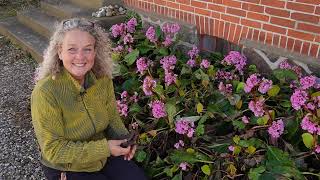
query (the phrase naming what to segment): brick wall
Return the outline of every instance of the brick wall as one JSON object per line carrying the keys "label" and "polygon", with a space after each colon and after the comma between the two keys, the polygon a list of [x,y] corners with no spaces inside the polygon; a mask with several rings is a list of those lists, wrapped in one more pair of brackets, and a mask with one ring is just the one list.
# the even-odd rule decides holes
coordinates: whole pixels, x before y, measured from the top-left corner
{"label": "brick wall", "polygon": [[247,39],[270,45],[317,58],[320,58],[320,0],[123,0],[126,5],[145,11],[163,15],[167,17],[178,19],[196,25],[200,35],[208,35],[228,40],[230,42],[241,45],[241,40]]}

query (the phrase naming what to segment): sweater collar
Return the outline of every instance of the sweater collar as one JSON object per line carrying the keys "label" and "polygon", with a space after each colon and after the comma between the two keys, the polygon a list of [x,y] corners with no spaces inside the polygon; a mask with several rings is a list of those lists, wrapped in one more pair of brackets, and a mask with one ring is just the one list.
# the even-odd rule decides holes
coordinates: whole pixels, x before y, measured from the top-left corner
{"label": "sweater collar", "polygon": [[81,92],[85,92],[85,91],[96,83],[97,79],[91,69],[85,76],[84,86],[80,85],[80,84],[63,66],[63,73],[62,71],[63,78],[71,82],[77,90]]}

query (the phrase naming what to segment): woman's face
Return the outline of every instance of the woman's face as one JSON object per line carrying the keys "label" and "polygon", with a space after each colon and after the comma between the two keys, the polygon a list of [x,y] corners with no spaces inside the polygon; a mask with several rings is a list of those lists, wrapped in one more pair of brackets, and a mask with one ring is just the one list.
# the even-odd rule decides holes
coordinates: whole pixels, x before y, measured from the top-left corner
{"label": "woman's face", "polygon": [[66,70],[81,84],[83,84],[85,75],[88,71],[90,71],[93,66],[96,53],[95,48],[95,38],[87,32],[75,29],[70,31],[66,32],[61,45],[58,51],[59,58],[63,61],[63,64]]}

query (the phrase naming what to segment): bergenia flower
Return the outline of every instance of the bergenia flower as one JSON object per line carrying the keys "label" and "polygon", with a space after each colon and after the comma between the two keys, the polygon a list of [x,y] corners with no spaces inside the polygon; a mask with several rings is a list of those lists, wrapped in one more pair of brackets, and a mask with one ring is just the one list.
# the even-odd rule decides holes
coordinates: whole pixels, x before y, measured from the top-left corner
{"label": "bergenia flower", "polygon": [[307,100],[308,96],[307,92],[306,92],[303,90],[298,89],[296,90],[295,91],[290,98],[291,103],[293,108],[296,110],[302,109],[301,108],[301,106],[305,105],[305,104]]}
{"label": "bergenia flower", "polygon": [[154,100],[151,104],[152,112],[153,117],[158,118],[158,119],[162,117],[165,117],[167,114],[165,110],[165,106],[164,103],[158,100],[155,101]]}
{"label": "bergenia flower", "polygon": [[232,65],[235,66],[236,70],[237,70],[241,73],[239,74],[243,74],[243,68],[245,67],[247,59],[245,56],[241,55],[241,53],[236,51],[230,51],[228,55],[226,56],[222,62],[222,64]]}
{"label": "bergenia flower", "polygon": [[175,143],[174,147],[177,149],[179,149],[183,147],[184,147],[184,142],[181,140],[180,140],[176,143]]}
{"label": "bergenia flower", "polygon": [[200,65],[200,67],[204,69],[208,69],[210,65],[210,63],[207,59],[203,59]]}
{"label": "bergenia flower", "polygon": [[242,122],[246,124],[250,123],[249,122],[249,118],[247,116],[243,116],[242,118]]}
{"label": "bergenia flower", "polygon": [[290,69],[293,67],[287,62],[289,61],[285,60],[281,62],[280,61],[279,68],[282,69]]}
{"label": "bergenia flower", "polygon": [[300,84],[302,89],[306,90],[310,88],[311,87],[313,87],[316,83],[316,77],[311,75],[312,76],[307,76],[300,79]]}
{"label": "bergenia flower", "polygon": [[264,115],[264,111],[265,112],[263,108],[264,108],[264,98],[260,98],[260,99],[255,102],[256,101],[251,100],[249,103],[249,109],[253,112],[256,117],[260,117]]}
{"label": "bergenia flower", "polygon": [[143,90],[145,94],[145,95],[150,96],[152,95],[152,91],[156,86],[156,81],[154,80],[149,76],[145,77],[145,78],[143,82]]}
{"label": "bergenia flower", "polygon": [[247,93],[251,92],[251,91],[255,86],[259,84],[261,80],[260,79],[259,77],[258,79],[258,74],[252,74],[246,81],[245,88],[244,86],[244,91]]}
{"label": "bergenia flower", "polygon": [[272,88],[272,86],[273,82],[270,80],[263,78],[259,86],[258,91],[263,94],[264,94]]}
{"label": "bergenia flower", "polygon": [[169,73],[165,73],[165,82],[166,86],[168,86],[172,84],[176,83],[177,77],[177,75],[171,72],[167,72]]}
{"label": "bergenia flower", "polygon": [[137,26],[137,22],[136,18],[132,18],[127,22],[127,26],[126,27],[128,32],[130,33],[134,33],[135,31],[135,27]]}
{"label": "bergenia flower", "polygon": [[132,35],[128,33],[128,35],[127,33],[124,37],[124,42],[125,46],[127,44],[133,43],[133,39]]}
{"label": "bergenia flower", "polygon": [[146,33],[146,37],[152,42],[155,43],[157,40],[156,34],[155,30],[153,26],[149,27]]}
{"label": "bergenia flower", "polygon": [[300,124],[302,129],[307,131],[312,134],[316,133],[318,132],[318,128],[316,124],[311,121],[309,117],[311,115],[307,114],[303,119],[301,122],[301,124]]}
{"label": "bergenia flower", "polygon": [[116,24],[111,27],[111,30],[113,37],[117,38],[115,37],[121,36],[125,34],[125,30],[126,26],[124,23],[119,24],[121,25]]}
{"label": "bergenia flower", "polygon": [[184,162],[182,162],[181,164],[180,162],[179,168],[180,166],[181,170],[186,171],[187,169],[188,163]]}
{"label": "bergenia flower", "polygon": [[190,59],[194,59],[199,53],[199,51],[197,47],[197,46],[194,45],[192,49],[188,51],[188,56],[189,54]]}
{"label": "bergenia flower", "polygon": [[189,59],[187,62],[187,66],[188,64],[190,68],[191,66],[191,68],[196,66],[196,61],[192,59]]}
{"label": "bergenia flower", "polygon": [[190,121],[186,119],[181,118],[181,119],[176,121],[175,126],[175,131],[179,134],[187,135],[190,139],[192,137],[195,131],[194,128],[194,122],[192,121]]}
{"label": "bergenia flower", "polygon": [[281,119],[277,121],[273,121],[272,125],[268,128],[268,132],[272,138],[278,138],[283,134],[284,130],[284,124],[282,120],[283,119]]}
{"label": "bergenia flower", "polygon": [[147,58],[143,57],[142,57],[140,58],[136,61],[136,63],[137,71],[140,72],[141,75],[144,74],[144,73],[148,68],[150,64],[150,62]]}

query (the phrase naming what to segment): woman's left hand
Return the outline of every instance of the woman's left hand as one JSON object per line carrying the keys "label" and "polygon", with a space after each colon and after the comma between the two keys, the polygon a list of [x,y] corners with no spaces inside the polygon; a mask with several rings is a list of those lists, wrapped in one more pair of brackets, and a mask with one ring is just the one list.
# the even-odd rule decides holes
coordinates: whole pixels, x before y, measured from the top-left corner
{"label": "woman's left hand", "polygon": [[133,158],[137,147],[137,145],[132,145],[128,154],[124,155],[124,159],[129,161],[130,160]]}

